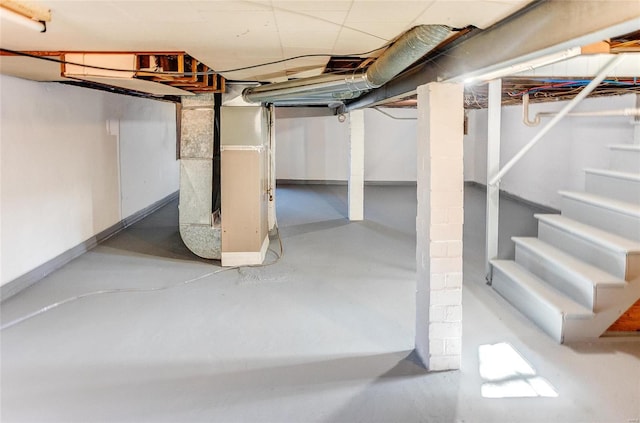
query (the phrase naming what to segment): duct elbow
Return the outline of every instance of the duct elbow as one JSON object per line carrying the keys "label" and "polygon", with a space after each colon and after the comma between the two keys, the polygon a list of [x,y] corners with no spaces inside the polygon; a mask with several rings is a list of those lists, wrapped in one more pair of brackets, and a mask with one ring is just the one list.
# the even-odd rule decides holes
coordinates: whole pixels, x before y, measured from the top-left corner
{"label": "duct elbow", "polygon": [[209,225],[189,224],[180,223],[179,228],[181,238],[189,250],[198,256],[207,259],[221,259],[221,232],[220,228],[216,228]]}
{"label": "duct elbow", "polygon": [[242,98],[245,102],[250,103],[260,103],[260,100],[256,101],[252,96],[254,88],[252,87],[247,87],[249,88],[245,88],[242,92]]}

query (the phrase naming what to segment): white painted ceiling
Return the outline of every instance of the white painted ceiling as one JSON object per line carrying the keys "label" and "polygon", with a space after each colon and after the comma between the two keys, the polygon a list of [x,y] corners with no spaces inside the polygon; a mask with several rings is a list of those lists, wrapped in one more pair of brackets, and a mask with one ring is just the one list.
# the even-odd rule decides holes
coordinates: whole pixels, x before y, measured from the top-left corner
{"label": "white painted ceiling", "polygon": [[[280,80],[293,76],[304,76],[321,72],[329,57],[304,58],[244,71],[223,72],[231,69],[308,54],[344,55],[369,51],[383,46],[408,29],[419,24],[445,24],[454,27],[475,26],[485,28],[524,7],[530,0],[429,0],[395,1],[360,0],[299,1],[295,0],[210,1],[157,1],[153,0],[131,1],[76,1],[45,0],[21,2],[51,10],[52,20],[47,24],[47,33],[38,33],[8,21],[0,21],[0,47],[23,51],[184,51],[231,80]],[[26,76],[39,73],[33,66],[53,67],[42,62],[25,60],[15,62]]]}

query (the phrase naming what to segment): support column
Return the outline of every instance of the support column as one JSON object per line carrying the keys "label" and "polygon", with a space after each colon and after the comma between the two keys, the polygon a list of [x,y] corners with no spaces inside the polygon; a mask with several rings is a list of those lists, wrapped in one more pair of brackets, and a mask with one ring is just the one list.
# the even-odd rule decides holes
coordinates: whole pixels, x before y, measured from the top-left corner
{"label": "support column", "polygon": [[486,202],[485,267],[485,276],[488,283],[491,283],[492,277],[492,271],[490,260],[498,258],[498,236],[499,214],[499,181],[494,184],[490,183],[500,170],[500,153],[501,111],[502,82],[500,78],[489,82],[488,103],[488,127],[487,150],[487,179]]}
{"label": "support column", "polygon": [[364,219],[364,110],[354,110],[349,113],[350,122],[349,161],[350,165],[348,185],[348,216],[350,221],[360,221]]}
{"label": "support column", "polygon": [[462,259],[463,189],[463,124],[464,120],[463,97],[463,88],[462,84],[431,83],[418,87],[417,193],[418,203],[416,224],[417,238],[416,258],[417,264],[416,352],[427,369],[434,371],[459,369],[461,361],[462,295]]}
{"label": "support column", "polygon": [[[633,120],[634,130],[634,134],[633,143],[636,145],[640,145],[640,117],[636,116]],[[636,94],[636,102],[635,106],[636,108],[640,108],[640,94]]]}
{"label": "support column", "polygon": [[269,108],[268,119],[268,161],[269,159],[268,168],[269,187],[268,190],[268,230],[273,231],[277,224],[276,211],[276,148],[275,125],[275,106],[271,105]]}

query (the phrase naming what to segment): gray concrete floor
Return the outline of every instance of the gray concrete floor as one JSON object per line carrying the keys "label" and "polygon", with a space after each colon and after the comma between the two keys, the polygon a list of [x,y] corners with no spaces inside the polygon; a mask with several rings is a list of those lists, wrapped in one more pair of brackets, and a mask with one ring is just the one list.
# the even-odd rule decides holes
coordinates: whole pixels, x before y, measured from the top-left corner
{"label": "gray concrete floor", "polygon": [[[164,208],[2,304],[1,317],[4,323],[63,298],[101,289],[176,286],[159,292],[104,294],[69,303],[1,332],[1,417],[3,422],[33,421],[224,422],[637,422],[640,417],[640,343],[633,339],[610,338],[587,344],[557,345],[513,309],[484,283],[484,193],[476,188],[466,188],[465,209],[463,361],[461,371],[427,373],[412,359],[415,307],[415,187],[366,187],[366,222],[350,223],[346,219],[346,186],[283,186],[278,189],[278,217],[285,249],[284,258],[272,266],[217,272],[217,263],[196,258],[182,245],[177,230],[176,202]],[[479,348],[486,344],[508,343],[557,391],[557,397],[485,398],[481,394],[484,380],[479,371]],[[508,234],[535,234],[531,209],[505,200],[501,212],[503,254],[509,254]],[[511,375],[511,382],[525,376]]]}

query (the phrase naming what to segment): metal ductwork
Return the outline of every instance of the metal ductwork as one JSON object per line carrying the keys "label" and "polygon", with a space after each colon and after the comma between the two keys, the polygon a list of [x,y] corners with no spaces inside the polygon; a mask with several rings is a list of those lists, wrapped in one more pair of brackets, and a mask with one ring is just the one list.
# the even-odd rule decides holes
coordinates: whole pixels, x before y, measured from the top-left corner
{"label": "metal ductwork", "polygon": [[434,48],[450,35],[450,27],[442,25],[421,25],[413,28],[405,33],[392,45],[365,71],[358,71],[345,74],[326,74],[313,77],[248,88],[243,91],[243,98],[249,103],[273,103],[298,101],[303,105],[311,102],[328,104],[332,102],[355,98],[369,90],[381,87]]}
{"label": "metal ductwork", "polygon": [[221,231],[220,224],[214,220],[214,210],[216,206],[213,195],[214,187],[214,162],[217,155],[215,149],[215,138],[216,94],[201,94],[182,97],[180,145],[180,188],[179,211],[179,226],[181,238],[187,247],[198,256],[209,259],[221,259]]}

